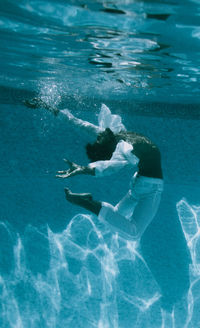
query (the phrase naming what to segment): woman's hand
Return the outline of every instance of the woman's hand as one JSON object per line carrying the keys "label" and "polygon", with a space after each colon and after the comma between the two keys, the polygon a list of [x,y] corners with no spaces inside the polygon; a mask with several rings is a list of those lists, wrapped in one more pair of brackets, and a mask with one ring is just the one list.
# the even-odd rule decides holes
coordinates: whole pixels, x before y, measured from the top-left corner
{"label": "woman's hand", "polygon": [[44,101],[40,98],[34,98],[32,99],[27,99],[24,101],[23,102],[26,107],[35,109],[39,108],[43,108],[51,112],[56,116],[58,115],[60,111],[56,108],[50,105],[49,105]]}
{"label": "woman's hand", "polygon": [[77,164],[66,159],[63,160],[69,165],[69,169],[67,170],[62,171],[58,171],[56,177],[63,178],[67,178],[77,175],[81,174],[85,174],[85,167],[83,166],[81,166]]}

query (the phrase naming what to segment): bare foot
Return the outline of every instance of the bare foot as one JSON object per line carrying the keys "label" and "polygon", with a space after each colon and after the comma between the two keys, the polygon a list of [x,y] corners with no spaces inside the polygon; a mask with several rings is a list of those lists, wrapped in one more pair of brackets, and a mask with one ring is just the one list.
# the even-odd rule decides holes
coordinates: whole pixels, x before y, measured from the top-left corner
{"label": "bare foot", "polygon": [[95,201],[93,199],[91,194],[89,193],[85,193],[79,194],[73,193],[67,188],[65,188],[65,192],[66,198],[68,201],[72,203],[80,206],[88,210],[97,215],[98,215],[102,207],[101,202]]}
{"label": "bare foot", "polygon": [[72,193],[68,188],[65,188],[65,192],[66,198],[69,202],[79,205],[83,205],[81,204],[86,201],[91,201],[92,199],[92,195],[89,193],[79,193],[81,194],[76,193]]}

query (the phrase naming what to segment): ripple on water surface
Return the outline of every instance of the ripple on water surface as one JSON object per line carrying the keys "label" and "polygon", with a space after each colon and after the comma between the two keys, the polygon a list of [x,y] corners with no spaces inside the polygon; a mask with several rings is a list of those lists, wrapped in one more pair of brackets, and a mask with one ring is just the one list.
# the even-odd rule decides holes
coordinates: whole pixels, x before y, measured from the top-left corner
{"label": "ripple on water surface", "polygon": [[89,95],[92,87],[95,95],[99,97],[115,97],[133,99],[157,100],[157,98],[162,96],[163,101],[197,103],[199,99],[199,35],[199,27],[198,22],[199,8],[196,2],[180,3],[176,1],[169,2],[153,2],[111,1],[107,2],[101,1],[96,3],[89,1],[83,3],[78,1],[70,1],[66,4],[62,1],[24,1],[18,3],[11,1],[1,4],[0,36],[1,40],[1,85],[15,86],[17,82],[18,87],[37,91],[39,82],[52,81],[57,84],[62,82],[63,90],[70,92],[78,88],[81,93]]}

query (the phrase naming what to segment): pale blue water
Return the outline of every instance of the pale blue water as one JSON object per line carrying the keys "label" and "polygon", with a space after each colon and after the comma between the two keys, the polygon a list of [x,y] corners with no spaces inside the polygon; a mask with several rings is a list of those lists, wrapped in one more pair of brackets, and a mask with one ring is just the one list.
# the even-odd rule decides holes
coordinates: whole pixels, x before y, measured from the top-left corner
{"label": "pale blue water", "polygon": [[[135,1],[131,0],[99,1],[60,0],[40,1],[0,1],[0,82],[1,126],[0,209],[0,327],[89,328],[196,328],[200,327],[199,309],[200,257],[199,249],[200,205],[200,138],[199,134],[200,122],[200,16],[199,1]],[[91,192],[96,199],[117,203],[126,191],[130,172],[97,180],[92,177],[80,176],[67,181],[61,181],[55,178],[56,171],[64,168],[63,158],[68,158],[83,164],[87,163],[84,147],[88,140],[63,120],[42,109],[34,110],[25,107],[22,101],[36,96],[40,97],[49,105],[69,109],[77,116],[95,123],[102,102],[108,105],[113,113],[120,114],[127,129],[145,134],[158,144],[162,153],[165,188],[159,212],[145,233],[138,248],[132,243],[111,234],[106,226],[101,225],[95,216],[66,202],[63,188],[68,185],[74,192]]]}

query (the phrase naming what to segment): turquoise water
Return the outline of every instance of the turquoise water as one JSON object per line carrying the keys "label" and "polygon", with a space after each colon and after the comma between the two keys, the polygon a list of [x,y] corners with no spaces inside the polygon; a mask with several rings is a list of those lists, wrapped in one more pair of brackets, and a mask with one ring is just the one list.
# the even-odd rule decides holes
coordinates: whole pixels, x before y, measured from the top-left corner
{"label": "turquoise water", "polygon": [[[200,203],[199,130],[200,126],[199,85],[200,70],[199,55],[200,50],[199,1],[133,1],[129,0],[107,1],[57,1],[1,1],[0,6],[0,57],[1,150],[0,251],[0,326],[4,328],[16,327],[125,328],[196,328],[200,327],[199,310],[200,257],[199,250]],[[114,234],[89,213],[66,202],[63,188],[67,186],[75,192],[91,192],[96,199],[117,203],[126,191],[131,172],[122,172],[119,177],[114,176],[98,179],[82,175],[63,182],[55,178],[56,171],[64,168],[63,158],[68,158],[82,164],[88,163],[84,148],[89,139],[71,126],[60,117],[55,117],[44,109],[33,110],[25,107],[24,100],[38,96],[50,106],[70,109],[74,115],[96,123],[101,104],[105,103],[113,113],[120,114],[127,129],[145,134],[158,144],[161,150],[165,184],[165,189],[159,211],[144,235],[139,246]]]}

